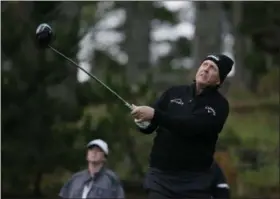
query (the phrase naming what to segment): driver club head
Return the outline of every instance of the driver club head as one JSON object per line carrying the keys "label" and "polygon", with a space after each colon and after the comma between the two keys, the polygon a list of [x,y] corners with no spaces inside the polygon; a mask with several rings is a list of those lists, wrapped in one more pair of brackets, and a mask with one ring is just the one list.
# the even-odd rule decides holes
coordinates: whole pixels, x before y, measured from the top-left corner
{"label": "driver club head", "polygon": [[46,23],[43,23],[39,25],[36,30],[36,38],[38,46],[42,48],[48,48],[71,63],[79,69],[85,73],[90,77],[95,80],[105,88],[109,91],[116,97],[121,101],[123,102],[125,106],[132,110],[132,105],[129,103],[124,99],[117,93],[108,86],[102,81],[95,76],[90,73],[78,64],[68,57],[66,56],[58,50],[51,46],[50,44],[54,38],[54,33],[51,27],[51,26]]}
{"label": "driver club head", "polygon": [[43,48],[47,48],[48,46],[51,42],[53,38],[53,32],[51,26],[46,23],[43,23],[39,25],[36,30],[36,37],[37,43],[39,46],[39,47]]}

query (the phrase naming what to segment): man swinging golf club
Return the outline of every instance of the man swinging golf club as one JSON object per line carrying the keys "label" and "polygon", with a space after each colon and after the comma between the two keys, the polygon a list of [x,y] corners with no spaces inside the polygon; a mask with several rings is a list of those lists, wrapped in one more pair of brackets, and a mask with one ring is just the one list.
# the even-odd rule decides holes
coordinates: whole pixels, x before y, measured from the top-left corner
{"label": "man swinging golf club", "polygon": [[[225,55],[221,54],[207,56],[202,62],[196,74],[194,83],[190,85],[174,86],[165,91],[159,99],[155,102],[153,106],[134,106],[131,113],[141,132],[145,134],[151,134],[156,130],[157,133],[155,138],[150,156],[150,166],[145,179],[144,186],[148,192],[148,199],[181,198],[211,198],[211,166],[213,163],[213,156],[218,135],[222,130],[229,113],[229,106],[228,102],[218,91],[218,89],[225,79],[231,70],[234,63],[232,59]],[[143,122],[149,122],[149,125],[143,126]]]}

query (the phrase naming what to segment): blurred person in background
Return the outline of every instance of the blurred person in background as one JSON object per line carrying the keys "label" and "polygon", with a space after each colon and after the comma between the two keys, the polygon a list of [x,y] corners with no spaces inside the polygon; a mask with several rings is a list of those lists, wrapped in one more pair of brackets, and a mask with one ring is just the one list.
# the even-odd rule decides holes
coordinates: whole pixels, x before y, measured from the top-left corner
{"label": "blurred person in background", "polygon": [[102,199],[114,198],[124,199],[125,197],[124,191],[120,181],[117,175],[112,171],[106,168],[105,165],[109,152],[108,146],[106,142],[100,139],[95,139],[97,140],[93,140],[87,144],[87,155],[88,169],[75,173],[64,185],[60,191],[59,196],[62,198],[98,198]]}
{"label": "blurred person in background", "polygon": [[197,71],[194,83],[189,85],[174,86],[165,91],[157,101],[151,106],[133,106],[132,115],[140,131],[145,134],[150,134],[156,131],[156,135],[150,155],[150,165],[144,182],[144,186],[148,193],[148,199],[181,198],[199,198],[207,199],[211,198],[211,191],[212,175],[211,166],[213,163],[213,155],[215,151],[216,143],[219,134],[222,130],[229,113],[229,105],[227,100],[222,96],[218,90],[231,70],[234,63],[232,59],[225,55],[221,54],[210,55],[203,59],[200,66]]}
{"label": "blurred person in background", "polygon": [[230,199],[230,189],[225,176],[222,170],[216,161],[214,161],[212,167],[211,166],[213,176],[212,179],[211,188],[212,198],[215,199]]}

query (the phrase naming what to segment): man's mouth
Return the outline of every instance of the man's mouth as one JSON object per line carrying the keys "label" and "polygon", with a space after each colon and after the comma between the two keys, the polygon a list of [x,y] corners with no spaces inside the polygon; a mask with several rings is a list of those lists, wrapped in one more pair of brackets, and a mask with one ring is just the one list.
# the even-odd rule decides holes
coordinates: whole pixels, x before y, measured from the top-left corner
{"label": "man's mouth", "polygon": [[204,73],[200,73],[200,76],[206,76],[208,74]]}

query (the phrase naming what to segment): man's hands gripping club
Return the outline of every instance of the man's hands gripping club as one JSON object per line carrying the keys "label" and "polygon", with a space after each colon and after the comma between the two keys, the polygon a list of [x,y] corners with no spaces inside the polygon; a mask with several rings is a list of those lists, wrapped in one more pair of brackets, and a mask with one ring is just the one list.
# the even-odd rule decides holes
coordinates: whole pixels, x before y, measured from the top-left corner
{"label": "man's hands gripping club", "polygon": [[150,122],[154,116],[154,109],[148,106],[138,106],[132,105],[133,110],[132,110],[131,114],[134,118],[134,122],[141,128],[147,128],[150,124]]}
{"label": "man's hands gripping club", "polygon": [[155,113],[154,109],[148,106],[134,106],[133,104],[133,109],[131,113],[133,117],[139,121],[140,122],[147,121],[151,121],[154,116],[154,111]]}

